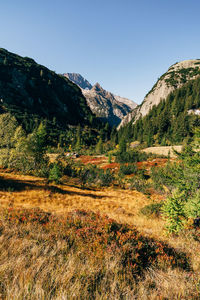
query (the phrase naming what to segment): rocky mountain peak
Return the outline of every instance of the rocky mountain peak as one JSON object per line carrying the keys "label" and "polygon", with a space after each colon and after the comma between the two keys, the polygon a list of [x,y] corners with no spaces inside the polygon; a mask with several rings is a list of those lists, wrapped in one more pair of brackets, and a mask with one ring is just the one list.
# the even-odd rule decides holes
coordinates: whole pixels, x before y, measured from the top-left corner
{"label": "rocky mountain peak", "polygon": [[128,114],[137,104],[129,99],[118,96],[116,96],[110,92],[105,90],[98,82],[93,86],[85,79],[79,74],[75,73],[66,73],[63,75],[79,86],[82,90],[82,92],[86,99],[88,105],[93,113],[100,119],[104,121],[109,123],[112,127],[113,125],[117,126],[120,123],[124,116]]}
{"label": "rocky mountain peak", "polygon": [[92,90],[100,92],[100,91],[104,91],[104,90],[98,82],[92,87]]}

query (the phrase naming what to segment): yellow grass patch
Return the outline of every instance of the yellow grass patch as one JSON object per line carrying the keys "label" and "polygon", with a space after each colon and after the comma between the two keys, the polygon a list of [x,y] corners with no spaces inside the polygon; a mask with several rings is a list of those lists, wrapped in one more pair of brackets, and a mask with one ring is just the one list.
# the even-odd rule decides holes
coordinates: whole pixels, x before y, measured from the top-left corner
{"label": "yellow grass patch", "polygon": [[[139,212],[142,207],[153,202],[160,202],[165,197],[154,193],[150,197],[134,190],[124,190],[112,187],[99,189],[82,189],[77,186],[73,186],[73,182],[63,185],[46,184],[46,180],[30,176],[19,175],[5,172],[4,170],[0,170],[0,205],[3,207],[18,207],[31,208],[38,207],[43,210],[59,214],[64,214],[76,209],[91,210],[105,214],[121,223],[127,223],[132,225],[136,225],[139,231],[149,237],[164,241],[169,245],[180,251],[188,254],[191,260],[191,265],[195,273],[189,273],[178,270],[174,270],[158,271],[150,270],[146,273],[144,281],[139,282],[137,286],[138,295],[143,299],[158,299],[159,294],[166,298],[174,299],[183,294],[185,299],[193,294],[198,295],[195,289],[199,288],[196,285],[200,276],[200,265],[199,242],[192,240],[186,236],[170,237],[165,234],[164,227],[164,221],[160,218],[152,218],[143,216]],[[62,279],[61,275],[57,274],[57,279]],[[77,268],[76,261],[72,268]],[[156,281],[156,289],[153,288]],[[38,260],[41,258],[38,253]],[[150,291],[151,296],[147,295]]]}
{"label": "yellow grass patch", "polygon": [[[10,206],[17,207],[26,207],[24,208],[38,207],[44,210],[59,213],[66,213],[75,209],[80,209],[97,211],[103,214],[106,214],[120,222],[138,225],[137,226],[139,230],[148,232],[153,231],[157,232],[160,235],[164,222],[156,220],[156,224],[154,225],[154,220],[150,220],[139,215],[139,210],[144,206],[154,201],[161,201],[163,197],[155,194],[150,198],[135,190],[124,190],[112,187],[99,189],[81,189],[81,188],[68,185],[55,185],[47,184],[44,179],[37,178],[32,176],[28,176],[12,174],[1,172],[0,175],[3,179],[8,181],[8,185],[11,185],[4,191],[0,190],[0,202],[1,206],[6,207]],[[157,222],[161,222],[159,226],[157,226]],[[144,229],[144,221],[146,225]],[[151,229],[155,226],[154,230]]]}

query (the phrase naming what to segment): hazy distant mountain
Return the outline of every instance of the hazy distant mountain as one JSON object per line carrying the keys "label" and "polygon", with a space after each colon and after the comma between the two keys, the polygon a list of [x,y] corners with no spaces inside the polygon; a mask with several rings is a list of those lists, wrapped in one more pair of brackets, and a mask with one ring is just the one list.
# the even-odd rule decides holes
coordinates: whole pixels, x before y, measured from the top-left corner
{"label": "hazy distant mountain", "polygon": [[194,79],[200,75],[200,60],[186,60],[175,64],[170,67],[167,72],[162,75],[158,80],[151,90],[145,97],[141,105],[138,106],[129,113],[122,121],[119,126],[120,127],[125,125],[131,121],[135,123],[140,117],[146,116],[153,106],[159,104],[161,100],[166,99],[169,94],[182,86],[190,80]]}
{"label": "hazy distant mountain", "polygon": [[22,119],[26,116],[36,115],[39,117],[49,120],[55,119],[61,124],[65,126],[68,124],[76,125],[77,124],[87,124],[92,114],[79,87],[63,76],[59,75],[43,66],[36,63],[33,59],[26,57],[22,57],[12,53],[4,49],[0,49],[0,113],[9,111]]}
{"label": "hazy distant mountain", "polygon": [[73,73],[65,73],[64,76],[65,76],[78,85],[82,88],[82,92],[85,97],[90,108],[93,113],[104,122],[108,122],[112,126],[117,126],[121,121],[133,108],[137,106],[137,104],[129,99],[117,96],[105,90],[101,87],[99,83],[97,83],[93,86],[85,79],[79,74]]}

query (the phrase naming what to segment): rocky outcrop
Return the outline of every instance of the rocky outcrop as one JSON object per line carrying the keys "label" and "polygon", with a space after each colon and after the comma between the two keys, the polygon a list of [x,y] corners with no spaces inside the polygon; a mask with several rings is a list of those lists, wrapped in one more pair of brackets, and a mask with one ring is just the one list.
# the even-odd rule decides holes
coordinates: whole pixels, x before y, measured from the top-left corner
{"label": "rocky outcrop", "polygon": [[200,60],[187,60],[175,64],[170,67],[166,73],[161,76],[151,90],[145,97],[141,105],[138,106],[134,109],[123,119],[118,128],[125,125],[132,120],[134,124],[140,117],[147,115],[150,110],[154,105],[158,105],[162,99],[166,99],[168,95],[176,89],[180,87],[184,84],[189,80],[195,79],[196,77],[200,75]]}
{"label": "rocky outcrop", "polygon": [[[121,101],[117,100],[115,95],[105,90],[101,87],[99,83],[96,83],[92,88],[91,90],[86,90],[82,89],[82,92],[85,97],[90,108],[93,113],[104,122],[108,122],[111,126],[116,126],[120,123],[124,116],[125,116],[131,111],[131,107],[126,104],[122,102],[122,98],[121,97]],[[136,107],[136,104],[132,104],[135,105]]]}
{"label": "rocky outcrop", "polygon": [[97,83],[93,86],[85,79],[79,74],[73,73],[66,73],[63,75],[82,88],[82,92],[86,99],[88,105],[93,113],[100,119],[105,122],[107,122],[112,126],[118,126],[121,121],[133,108],[137,106],[137,104],[131,100],[113,94],[105,90],[101,87],[99,83]]}
{"label": "rocky outcrop", "polygon": [[133,109],[138,105],[133,101],[131,100],[120,96],[114,95],[115,99],[120,102],[122,102],[122,103],[127,105],[128,106],[132,109]]}
{"label": "rocky outcrop", "polygon": [[66,74],[62,74],[66,77],[79,86],[80,88],[85,89],[90,89],[88,90],[92,89],[92,85],[84,78],[79,74],[77,73],[64,73]]}

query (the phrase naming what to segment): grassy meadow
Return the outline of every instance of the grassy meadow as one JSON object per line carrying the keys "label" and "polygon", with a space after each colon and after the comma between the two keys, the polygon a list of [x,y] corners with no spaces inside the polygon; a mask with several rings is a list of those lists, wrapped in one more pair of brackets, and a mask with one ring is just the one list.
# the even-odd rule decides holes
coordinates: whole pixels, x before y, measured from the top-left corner
{"label": "grassy meadow", "polygon": [[[165,222],[162,215],[144,215],[141,210],[148,205],[161,203],[166,197],[166,192],[159,193],[152,189],[147,194],[134,189],[122,188],[114,183],[108,187],[92,187],[84,186],[75,178],[64,176],[62,184],[50,183],[45,179],[28,175],[23,175],[7,169],[0,169],[0,254],[0,299],[200,299],[200,256],[199,252],[200,230],[192,227],[179,235],[167,235],[165,228]],[[113,162],[109,163],[106,157],[94,157],[84,156],[79,159],[85,164],[92,163],[106,169],[119,169],[119,165]],[[144,167],[149,168],[153,165],[162,166],[167,162],[165,158],[138,163],[138,168]]]}

